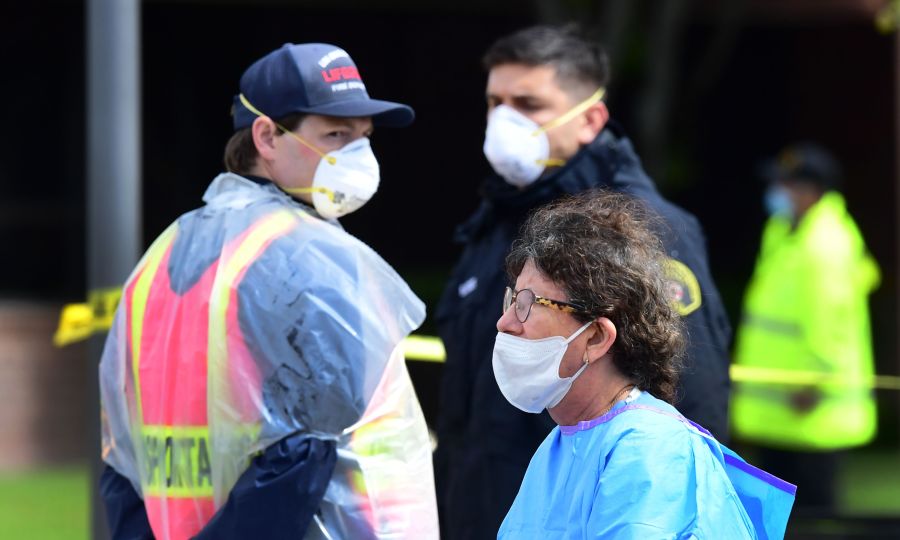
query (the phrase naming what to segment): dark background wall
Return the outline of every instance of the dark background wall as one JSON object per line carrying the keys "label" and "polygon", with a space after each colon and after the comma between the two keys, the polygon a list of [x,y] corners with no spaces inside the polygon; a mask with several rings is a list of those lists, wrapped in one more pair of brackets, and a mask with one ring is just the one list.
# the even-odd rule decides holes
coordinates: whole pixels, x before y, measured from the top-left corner
{"label": "dark background wall", "polygon": [[[358,64],[371,95],[412,104],[419,119],[409,130],[379,130],[372,141],[382,166],[382,188],[370,205],[343,220],[347,229],[374,247],[409,280],[431,309],[459,249],[450,242],[454,226],[476,207],[479,182],[488,169],[481,152],[484,123],[484,75],[478,63],[482,52],[496,37],[537,20],[576,14],[592,29],[604,13],[599,9],[566,10],[557,6],[594,4],[564,1],[549,11],[547,2],[477,2],[466,0],[455,3],[375,2],[146,2],[143,7],[143,224],[146,244],[178,215],[199,205],[205,186],[221,169],[221,151],[231,131],[228,113],[239,76],[252,61],[286,42],[325,41],[345,47]],[[878,34],[869,16],[849,12],[825,18],[747,9],[724,32],[713,2],[695,2],[679,21],[669,56],[658,55],[660,1],[636,1],[617,45],[609,103],[613,116],[625,123],[664,194],[696,214],[707,230],[712,268],[734,322],[738,318],[741,293],[751,272],[763,218],[757,163],[793,139],[815,139],[830,147],[845,166],[848,203],[883,270],[884,282],[872,299],[879,372],[896,373],[896,226],[893,35]],[[12,2],[0,23],[0,58],[5,69],[0,90],[7,127],[0,134],[0,296],[70,302],[84,299],[85,98],[84,3],[72,0]],[[662,123],[647,122],[648,90],[667,96]],[[440,368],[418,365],[412,367],[417,384],[432,387]],[[663,85],[651,75],[666,61],[673,74]],[[428,413],[433,414],[435,391],[422,395]],[[429,319],[423,331],[434,331]]]}

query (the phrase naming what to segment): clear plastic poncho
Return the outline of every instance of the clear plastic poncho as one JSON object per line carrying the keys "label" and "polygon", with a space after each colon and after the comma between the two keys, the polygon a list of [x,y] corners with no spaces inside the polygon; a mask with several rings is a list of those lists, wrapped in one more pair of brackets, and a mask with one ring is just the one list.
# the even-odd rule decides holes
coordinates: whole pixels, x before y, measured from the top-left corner
{"label": "clear plastic poncho", "polygon": [[[208,379],[206,409],[213,503],[218,510],[253,456],[284,437],[297,433],[337,441],[339,462],[306,538],[437,538],[438,530],[429,435],[399,344],[424,318],[424,306],[383,258],[334,223],[323,221],[272,185],[258,185],[235,174],[221,174],[203,195],[206,206],[182,216],[146,253],[128,281],[100,363],[104,460],[129,480],[147,502],[149,479],[146,414],[154,407],[164,407],[179,383],[135,379],[149,361],[159,369],[179,370],[188,357],[206,357]],[[152,288],[148,296],[143,333],[135,333],[136,312],[128,291],[155,260],[175,291],[188,288],[183,283],[211,283],[208,336],[206,340],[175,339],[203,327],[185,315],[184,297],[176,295],[154,305]],[[278,222],[253,252],[248,231],[263,230],[270,223]],[[140,336],[141,371],[131,366],[135,335]],[[163,502],[175,492],[154,483],[152,494]],[[128,387],[139,388],[139,398]]]}

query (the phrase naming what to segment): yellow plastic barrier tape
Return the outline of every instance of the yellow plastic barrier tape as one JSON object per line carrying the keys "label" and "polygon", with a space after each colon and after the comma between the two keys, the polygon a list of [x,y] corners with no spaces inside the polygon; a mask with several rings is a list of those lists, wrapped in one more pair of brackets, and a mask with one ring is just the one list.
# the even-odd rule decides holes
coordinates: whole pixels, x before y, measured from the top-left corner
{"label": "yellow plastic barrier tape", "polygon": [[[851,386],[887,390],[900,390],[900,376],[878,375],[853,381],[844,377],[825,373],[732,365],[729,371],[733,382],[752,382],[789,385],[814,385]],[[112,320],[111,315],[100,320],[93,318],[98,311],[87,304],[71,304],[64,307],[61,317],[60,326],[54,338],[54,343],[59,347],[85,339],[97,331],[108,330]],[[446,354],[442,341],[438,337],[413,334],[402,342],[404,354],[408,360],[441,363],[445,362]],[[117,302],[121,293],[119,289],[105,291],[107,296],[95,295],[91,297],[109,307],[112,297]]]}
{"label": "yellow plastic barrier tape", "polygon": [[445,349],[441,340],[437,337],[417,335],[411,335],[402,342],[404,354],[408,359],[441,363],[445,361],[446,355]]}
{"label": "yellow plastic barrier tape", "polygon": [[85,302],[81,304],[71,304],[64,306],[60,318],[59,326],[53,338],[53,342],[58,348],[72,343],[86,339],[94,332],[92,312],[90,308]]}
{"label": "yellow plastic barrier tape", "polygon": [[87,339],[95,333],[106,331],[111,328],[116,308],[121,297],[122,291],[120,287],[113,288],[99,289],[89,292],[87,303],[68,304],[62,309],[59,326],[53,338],[54,344],[59,347]]}
{"label": "yellow plastic barrier tape", "polygon": [[[853,386],[867,388],[889,390],[900,390],[900,376],[878,375],[867,378],[860,378],[855,381],[849,380],[843,375],[838,376],[826,373],[765,368],[737,365],[732,365],[730,369],[731,379],[736,382],[751,382],[788,385],[828,385],[849,387]],[[408,360],[416,360],[441,363],[445,361],[445,352],[441,341],[438,337],[419,335],[411,335],[403,342],[405,355]]]}

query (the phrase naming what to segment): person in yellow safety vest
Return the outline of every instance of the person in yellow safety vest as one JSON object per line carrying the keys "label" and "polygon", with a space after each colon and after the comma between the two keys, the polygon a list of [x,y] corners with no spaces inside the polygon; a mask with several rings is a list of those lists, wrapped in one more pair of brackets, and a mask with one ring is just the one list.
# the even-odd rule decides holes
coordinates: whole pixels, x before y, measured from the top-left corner
{"label": "person in yellow safety vest", "polygon": [[879,269],[837,189],[840,176],[838,164],[828,152],[813,143],[801,143],[784,150],[775,161],[766,165],[769,186],[764,201],[771,216],[766,224],[754,273],[745,294],[742,319],[737,333],[734,359],[738,365],[820,373],[829,377],[820,384],[803,385],[744,382],[735,385],[732,398],[732,424],[735,437],[760,447],[761,468],[798,485],[796,508],[802,512],[829,512],[834,507],[834,482],[839,463],[839,451],[871,442],[876,432],[876,405],[872,391],[864,382],[874,374],[873,356],[867,298],[879,283]]}
{"label": "person in yellow safety vest", "polygon": [[180,217],[153,243],[128,279],[100,364],[104,468],[100,488],[113,538],[204,539],[288,538],[437,539],[438,521],[427,427],[399,343],[425,319],[425,306],[380,255],[344,230],[336,219],[360,208],[375,194],[380,181],[379,164],[368,142],[374,126],[401,127],[413,122],[414,111],[406,105],[371,99],[349,54],[332,44],[287,44],[258,60],[243,73],[233,106],[233,134],[225,149],[226,172],[214,178],[204,196],[205,205]]}

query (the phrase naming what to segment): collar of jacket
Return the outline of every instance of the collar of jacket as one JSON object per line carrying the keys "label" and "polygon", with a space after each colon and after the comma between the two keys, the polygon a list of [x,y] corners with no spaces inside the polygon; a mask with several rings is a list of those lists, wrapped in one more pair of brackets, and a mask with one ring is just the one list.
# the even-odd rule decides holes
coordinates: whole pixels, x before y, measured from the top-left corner
{"label": "collar of jacket", "polygon": [[509,184],[497,174],[491,174],[484,182],[480,191],[482,202],[477,211],[456,229],[454,241],[465,243],[478,236],[498,221],[508,221],[521,222],[530,210],[567,194],[576,194],[592,188],[607,187],[623,188],[622,184],[645,183],[652,185],[646,175],[628,175],[624,180],[616,174],[620,169],[631,164],[641,166],[630,141],[618,123],[611,119],[594,141],[584,147],[563,166],[525,189],[520,189]]}

